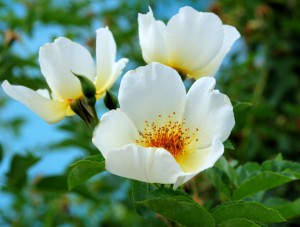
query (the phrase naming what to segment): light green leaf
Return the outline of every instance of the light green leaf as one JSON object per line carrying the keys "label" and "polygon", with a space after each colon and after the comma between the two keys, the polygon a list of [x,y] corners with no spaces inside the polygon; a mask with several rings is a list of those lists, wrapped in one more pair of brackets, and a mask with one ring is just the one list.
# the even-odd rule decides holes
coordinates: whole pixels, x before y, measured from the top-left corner
{"label": "light green leaf", "polygon": [[245,181],[234,191],[233,195],[233,199],[235,200],[239,200],[252,195],[256,193],[261,191],[270,189],[286,183],[297,179],[294,175],[286,173],[278,173],[269,171],[265,171],[256,175]]}
{"label": "light green leaf", "polygon": [[234,218],[236,219],[231,219],[227,221],[223,222],[217,226],[220,227],[242,227],[240,226],[245,227],[259,227],[261,226],[252,221],[246,219],[240,218]]}
{"label": "light green leaf", "polygon": [[138,203],[145,206],[154,211],[180,224],[187,226],[203,226],[210,227],[214,226],[214,220],[210,213],[198,204],[191,199],[188,195],[182,192],[165,189],[157,190],[149,193],[149,197],[146,200],[137,202]]}
{"label": "light green leaf", "polygon": [[233,101],[232,104],[233,102],[233,107],[234,113],[238,113],[243,111],[248,108],[252,106],[252,103],[248,102]]}
{"label": "light green leaf", "polygon": [[259,203],[255,202],[232,202],[234,203],[229,203],[216,207],[212,212],[213,217],[214,217],[217,224],[219,224],[223,222],[225,222],[232,219],[241,218],[257,222],[270,222],[268,223],[277,222],[282,222],[286,220],[280,215],[278,211],[271,208],[269,208]]}
{"label": "light green leaf", "polygon": [[234,150],[235,149],[233,145],[230,140],[226,140],[224,143],[224,145],[225,149],[229,149]]}
{"label": "light green leaf", "polygon": [[76,162],[70,166],[70,169],[68,173],[68,189],[70,190],[79,185],[83,183],[93,176],[105,170],[105,162],[104,158],[100,155],[95,155],[97,156],[92,156]]}

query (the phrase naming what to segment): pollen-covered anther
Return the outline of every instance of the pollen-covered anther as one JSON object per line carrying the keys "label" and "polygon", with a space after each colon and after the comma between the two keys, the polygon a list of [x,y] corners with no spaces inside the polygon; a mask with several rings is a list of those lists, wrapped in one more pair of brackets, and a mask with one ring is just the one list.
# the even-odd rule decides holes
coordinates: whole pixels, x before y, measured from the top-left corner
{"label": "pollen-covered anther", "polygon": [[[140,138],[136,142],[140,145],[146,147],[151,147],[164,148],[172,154],[176,160],[181,160],[186,152],[190,151],[198,140],[197,137],[198,127],[192,132],[190,128],[186,127],[185,123],[185,119],[180,122],[176,120],[172,120],[171,116],[169,114],[166,119],[166,123],[162,125],[155,122],[151,122],[145,121],[144,131],[140,133]],[[162,115],[158,115],[158,118],[162,118]],[[174,111],[173,116],[177,114]]]}

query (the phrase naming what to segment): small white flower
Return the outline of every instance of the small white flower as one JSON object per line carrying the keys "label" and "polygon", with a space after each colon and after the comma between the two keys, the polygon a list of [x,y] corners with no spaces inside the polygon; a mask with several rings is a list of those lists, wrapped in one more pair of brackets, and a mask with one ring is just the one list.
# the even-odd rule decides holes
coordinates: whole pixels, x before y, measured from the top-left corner
{"label": "small white flower", "polygon": [[106,28],[97,29],[96,46],[96,59],[97,67],[95,68],[94,62],[92,57],[86,48],[66,38],[62,37],[58,38],[52,43],[46,44],[40,48],[39,59],[41,70],[51,90],[51,96],[46,89],[42,90],[34,91],[27,87],[11,85],[7,80],[2,83],[2,88],[8,95],[24,104],[42,118],[49,123],[55,123],[67,116],[75,115],[69,106],[73,101],[83,96],[79,79],[73,73],[85,76],[93,82],[96,88],[96,97],[99,98],[103,96],[106,90],[110,88],[120,75],[128,60],[124,58],[115,63],[116,51],[116,44],[111,32]]}
{"label": "small white flower", "polygon": [[213,166],[224,151],[223,142],[227,139],[235,123],[232,106],[227,96],[214,89],[216,79],[209,77],[204,77],[195,82],[187,93],[179,75],[175,70],[159,63],[152,63],[148,65],[126,73],[121,82],[119,93],[119,99],[120,109],[111,111],[103,115],[100,123],[94,131],[93,142],[105,158],[107,170],[114,174],[128,178],[150,183],[173,184],[175,189],[201,171]]}
{"label": "small white flower", "polygon": [[139,14],[138,18],[139,28],[139,36],[142,53],[144,59],[147,63],[158,62],[169,66],[183,73],[192,78],[197,79],[204,76],[214,76],[221,64],[225,56],[233,44],[240,36],[239,32],[234,27],[227,25],[223,25],[219,17],[212,13],[199,12],[190,7],[182,7],[178,14],[172,17],[166,25],[161,21],[154,19],[151,9],[147,14]]}

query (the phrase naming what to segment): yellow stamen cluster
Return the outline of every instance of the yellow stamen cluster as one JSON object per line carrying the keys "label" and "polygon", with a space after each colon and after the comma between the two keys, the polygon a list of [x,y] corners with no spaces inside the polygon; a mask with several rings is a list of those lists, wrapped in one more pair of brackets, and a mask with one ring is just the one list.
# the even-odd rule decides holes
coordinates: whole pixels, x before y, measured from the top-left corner
{"label": "yellow stamen cluster", "polygon": [[[165,124],[161,126],[154,122],[150,123],[146,120],[145,123],[144,131],[140,133],[140,138],[136,142],[140,145],[144,147],[150,147],[163,148],[170,152],[177,161],[181,160],[186,152],[190,151],[195,144],[198,140],[196,135],[198,130],[197,127],[193,133],[191,130],[185,126],[185,119],[181,122],[172,120],[171,116],[168,116]],[[163,117],[162,115],[158,115],[158,119]],[[175,115],[175,112],[172,113]]]}

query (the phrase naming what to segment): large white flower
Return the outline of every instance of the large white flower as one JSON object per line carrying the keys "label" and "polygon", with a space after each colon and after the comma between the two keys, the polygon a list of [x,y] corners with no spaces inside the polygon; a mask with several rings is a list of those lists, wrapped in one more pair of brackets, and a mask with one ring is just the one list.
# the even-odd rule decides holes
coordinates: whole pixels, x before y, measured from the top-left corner
{"label": "large white flower", "polygon": [[128,178],[150,183],[173,184],[175,188],[184,183],[201,171],[213,166],[224,151],[223,142],[227,139],[235,123],[232,106],[227,96],[214,89],[216,79],[209,77],[204,77],[195,82],[187,93],[179,75],[174,69],[159,63],[152,63],[148,65],[126,73],[121,82],[119,93],[120,109],[110,111],[102,116],[100,123],[94,131],[93,142],[105,158],[107,170],[114,174]]}
{"label": "large white flower", "polygon": [[144,59],[147,63],[158,62],[169,66],[185,74],[190,77],[197,79],[204,76],[214,76],[221,64],[225,56],[235,42],[240,36],[239,32],[234,27],[227,25],[223,25],[219,17],[212,13],[199,12],[190,7],[182,7],[178,14],[172,17],[166,25],[161,21],[154,19],[151,9],[147,14],[139,14],[138,18],[139,28],[139,36],[142,53]]}
{"label": "large white flower", "polygon": [[95,67],[93,59],[87,49],[80,45],[66,38],[62,37],[58,38],[52,43],[46,44],[40,48],[39,59],[41,70],[51,90],[51,95],[46,89],[34,91],[28,87],[11,85],[7,80],[2,83],[2,88],[8,95],[24,104],[46,121],[50,123],[58,122],[66,116],[75,115],[70,106],[73,101],[82,97],[83,95],[79,79],[75,77],[73,73],[85,76],[93,82],[96,88],[96,97],[99,98],[103,96],[106,90],[110,88],[120,75],[128,60],[124,58],[115,63],[116,51],[116,44],[112,34],[107,27],[96,30],[97,35],[96,40],[96,60],[97,66]]}

